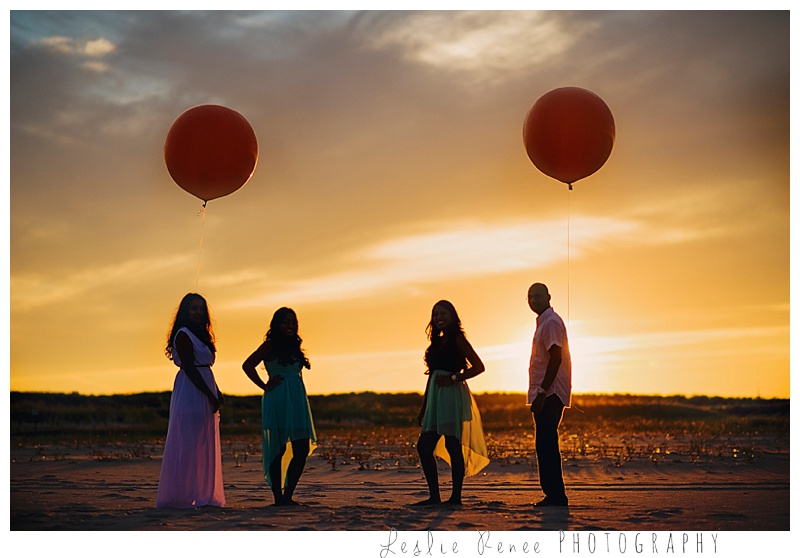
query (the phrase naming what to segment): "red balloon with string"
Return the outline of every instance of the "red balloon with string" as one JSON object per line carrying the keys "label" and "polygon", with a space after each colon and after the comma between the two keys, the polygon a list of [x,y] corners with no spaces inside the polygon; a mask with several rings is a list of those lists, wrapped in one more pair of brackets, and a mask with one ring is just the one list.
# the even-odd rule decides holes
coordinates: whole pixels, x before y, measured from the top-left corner
{"label": "red balloon with string", "polygon": [[572,184],[593,174],[604,165],[611,153],[615,139],[615,125],[613,115],[604,101],[593,92],[577,87],[563,87],[551,91],[541,96],[528,111],[523,128],[523,142],[530,160],[542,173],[566,184],[572,189]]}
{"label": "red balloon with string", "polygon": [[236,111],[219,105],[201,105],[186,110],[174,122],[168,132],[164,147],[164,158],[169,173],[178,186],[205,202],[233,193],[244,185],[253,175],[258,159],[258,144],[254,131],[246,119]]}

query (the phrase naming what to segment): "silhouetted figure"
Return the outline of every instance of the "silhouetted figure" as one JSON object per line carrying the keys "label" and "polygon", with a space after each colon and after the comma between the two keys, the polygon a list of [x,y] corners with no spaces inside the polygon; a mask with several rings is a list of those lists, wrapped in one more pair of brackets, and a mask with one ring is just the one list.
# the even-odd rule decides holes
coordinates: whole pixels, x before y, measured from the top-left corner
{"label": "silhouetted figure", "polygon": [[528,304],[537,315],[537,325],[533,341],[529,369],[529,381],[528,400],[535,424],[535,443],[541,488],[546,497],[535,504],[536,507],[567,506],[568,502],[564,486],[559,443],[558,427],[562,419],[564,408],[571,406],[571,360],[566,328],[563,321],[550,305],[551,296],[545,284],[535,282],[528,290]]}
{"label": "silhouetted figure", "polygon": [[[265,477],[272,490],[276,505],[298,505],[293,499],[294,491],[303,472],[306,460],[316,446],[316,437],[310,408],[302,376],[302,368],[310,369],[310,364],[301,346],[302,340],[298,334],[298,322],[295,312],[289,308],[282,307],[274,313],[264,342],[247,358],[242,367],[247,376],[264,392],[262,400],[262,449]],[[262,361],[265,365],[269,378],[267,383],[263,382],[256,369]]]}
{"label": "silhouetted figure", "polygon": [[207,505],[225,506],[222,473],[219,420],[219,408],[223,401],[223,396],[216,383],[211,368],[215,360],[215,341],[207,304],[202,295],[190,293],[183,297],[168,335],[165,354],[180,368],[176,376],[170,402],[169,422],[157,493],[156,507],[193,508]]}
{"label": "silhouetted figure", "polygon": [[452,471],[452,495],[446,504],[461,505],[462,488],[464,477],[476,474],[489,463],[488,454],[478,408],[465,381],[483,372],[485,367],[464,334],[459,316],[451,302],[443,300],[434,304],[430,322],[426,329],[430,344],[425,353],[428,379],[418,422],[422,428],[418,443],[418,451],[422,468],[429,488],[430,498],[412,505],[435,505],[441,503],[435,454],[451,464]]}

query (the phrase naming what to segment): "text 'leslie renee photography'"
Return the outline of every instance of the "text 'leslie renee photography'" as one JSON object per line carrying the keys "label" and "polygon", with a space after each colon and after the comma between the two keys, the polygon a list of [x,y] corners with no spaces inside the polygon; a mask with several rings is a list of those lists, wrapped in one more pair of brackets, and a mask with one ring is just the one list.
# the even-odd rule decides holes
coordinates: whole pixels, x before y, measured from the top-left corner
{"label": "text 'leslie renee photography'", "polygon": [[380,545],[379,558],[394,556],[444,556],[450,554],[464,556],[510,555],[588,555],[673,554],[688,555],[717,554],[719,533],[687,532],[584,532],[574,531],[510,533],[493,533],[489,531],[479,531],[472,533],[401,533],[391,528],[385,542]]}

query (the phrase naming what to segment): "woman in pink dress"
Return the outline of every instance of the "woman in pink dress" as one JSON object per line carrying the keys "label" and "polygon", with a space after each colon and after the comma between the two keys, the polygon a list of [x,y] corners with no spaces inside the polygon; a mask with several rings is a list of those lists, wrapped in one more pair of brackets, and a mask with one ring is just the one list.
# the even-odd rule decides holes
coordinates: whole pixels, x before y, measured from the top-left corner
{"label": "woman in pink dress", "polygon": [[176,376],[170,403],[169,423],[157,493],[156,507],[193,508],[209,505],[225,506],[222,476],[219,422],[219,410],[223,397],[216,384],[211,368],[215,359],[214,337],[206,300],[198,294],[189,293],[182,299],[169,334],[165,353],[180,368]]}

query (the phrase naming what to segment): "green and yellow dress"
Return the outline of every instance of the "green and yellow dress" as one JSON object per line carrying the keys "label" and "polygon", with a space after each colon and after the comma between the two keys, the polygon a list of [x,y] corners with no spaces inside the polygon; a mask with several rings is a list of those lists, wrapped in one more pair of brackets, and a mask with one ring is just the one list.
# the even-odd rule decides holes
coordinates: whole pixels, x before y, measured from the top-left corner
{"label": "green and yellow dress", "polygon": [[436,384],[436,377],[458,374],[466,364],[463,356],[459,355],[455,346],[451,346],[427,353],[428,364],[431,369],[427,392],[427,398],[422,427],[422,432],[434,432],[441,436],[433,453],[450,464],[450,458],[445,446],[444,436],[454,436],[461,442],[464,458],[466,476],[475,475],[488,465],[489,458],[479,410],[466,382],[458,381],[450,386],[441,387]]}

